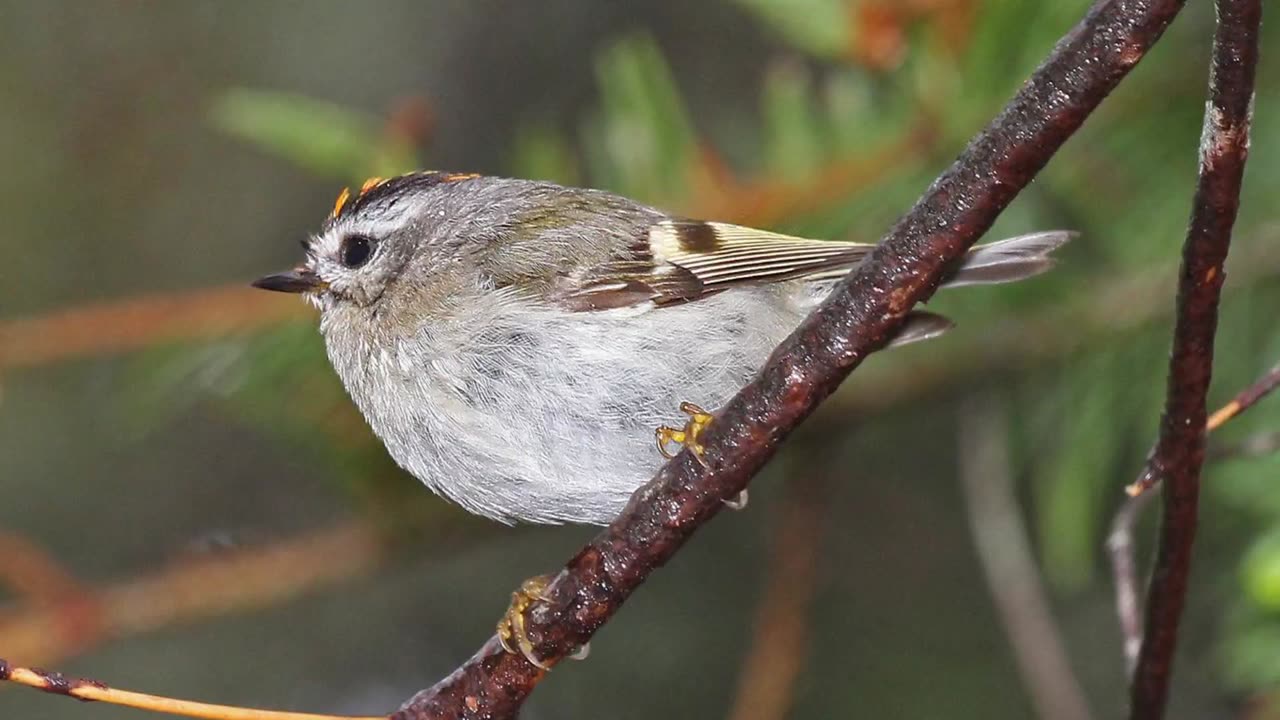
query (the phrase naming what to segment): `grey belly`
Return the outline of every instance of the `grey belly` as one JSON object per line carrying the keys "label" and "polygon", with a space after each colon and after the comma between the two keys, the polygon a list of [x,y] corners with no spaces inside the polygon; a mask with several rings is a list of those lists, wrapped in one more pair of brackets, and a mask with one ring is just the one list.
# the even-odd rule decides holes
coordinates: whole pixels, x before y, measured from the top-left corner
{"label": "grey belly", "polygon": [[652,476],[664,461],[653,438],[656,426],[684,423],[678,405],[687,400],[713,410],[727,400],[761,365],[773,347],[792,329],[800,315],[773,291],[735,291],[682,306],[658,308],[642,313],[615,311],[541,316],[517,313],[489,327],[444,373],[454,377],[431,377],[432,390],[411,389],[432,399],[415,418],[411,430],[388,423],[373,423],[398,461],[430,486],[475,513],[507,521],[606,523],[623,507],[632,492]]}

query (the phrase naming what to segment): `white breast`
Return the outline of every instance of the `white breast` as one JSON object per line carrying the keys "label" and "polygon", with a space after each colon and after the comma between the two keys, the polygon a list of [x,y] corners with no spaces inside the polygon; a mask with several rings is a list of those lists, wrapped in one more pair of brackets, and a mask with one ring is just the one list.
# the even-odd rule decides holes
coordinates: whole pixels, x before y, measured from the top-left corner
{"label": "white breast", "polygon": [[805,310],[789,301],[792,287],[732,290],[685,305],[570,313],[498,294],[456,310],[449,320],[430,323],[377,349],[322,322],[330,358],[351,395],[397,462],[432,488],[475,513],[504,521],[608,523],[637,487],[651,477],[664,460],[655,448],[653,429],[662,424],[680,425],[679,402],[687,400],[711,409],[723,403],[758,369],[774,346],[791,331]]}

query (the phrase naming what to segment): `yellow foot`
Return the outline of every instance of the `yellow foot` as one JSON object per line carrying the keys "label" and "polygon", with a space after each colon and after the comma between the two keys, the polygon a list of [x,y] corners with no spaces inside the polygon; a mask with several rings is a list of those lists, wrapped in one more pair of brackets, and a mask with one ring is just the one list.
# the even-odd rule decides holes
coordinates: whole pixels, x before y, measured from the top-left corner
{"label": "yellow foot", "polygon": [[706,466],[706,462],[703,456],[703,447],[700,441],[700,436],[713,419],[712,415],[693,403],[683,401],[680,406],[680,410],[690,416],[683,429],[677,429],[666,426],[658,427],[655,433],[658,448],[664,457],[671,458],[676,454],[668,449],[668,444],[675,443],[689,449],[699,462]]}
{"label": "yellow foot", "polygon": [[535,666],[548,671],[551,667],[536,657],[533,646],[526,633],[524,612],[534,603],[546,599],[545,591],[553,578],[553,575],[541,575],[525,580],[513,594],[510,605],[497,625],[497,635],[504,649],[509,653],[522,655],[529,662]]}
{"label": "yellow foot", "polygon": [[[512,654],[520,654],[533,665],[544,670],[550,670],[551,664],[543,661],[535,655],[533,645],[526,633],[524,612],[536,602],[547,600],[546,590],[555,576],[548,574],[526,579],[512,595],[511,604],[497,625],[497,634],[503,649]],[[587,644],[580,647],[568,657],[575,660],[585,659],[591,647]]]}

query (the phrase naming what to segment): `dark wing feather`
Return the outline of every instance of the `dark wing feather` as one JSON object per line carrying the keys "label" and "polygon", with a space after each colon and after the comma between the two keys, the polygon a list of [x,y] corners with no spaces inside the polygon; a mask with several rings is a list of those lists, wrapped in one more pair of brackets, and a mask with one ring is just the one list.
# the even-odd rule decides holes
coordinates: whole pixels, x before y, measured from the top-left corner
{"label": "dark wing feather", "polygon": [[663,304],[693,300],[738,285],[776,282],[854,267],[873,247],[862,244],[804,239],[725,223],[666,220],[651,226],[646,235],[627,248],[627,255],[566,277],[557,292],[557,300],[573,310],[591,310],[622,307],[648,302]]}

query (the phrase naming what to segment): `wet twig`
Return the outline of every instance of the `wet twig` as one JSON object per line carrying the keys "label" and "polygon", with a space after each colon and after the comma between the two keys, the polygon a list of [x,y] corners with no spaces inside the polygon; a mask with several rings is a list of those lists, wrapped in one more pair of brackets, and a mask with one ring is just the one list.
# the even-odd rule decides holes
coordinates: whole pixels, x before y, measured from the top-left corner
{"label": "wet twig", "polygon": [[1157,442],[1140,477],[1141,486],[1162,482],[1163,513],[1154,569],[1147,596],[1143,638],[1132,678],[1130,716],[1136,720],[1162,718],[1166,704],[1179,625],[1186,594],[1197,519],[1200,472],[1204,456],[1207,392],[1212,372],[1213,348],[1224,265],[1237,212],[1244,165],[1247,156],[1262,0],[1217,0],[1218,17],[1201,148],[1199,174],[1183,256],[1165,410]]}

